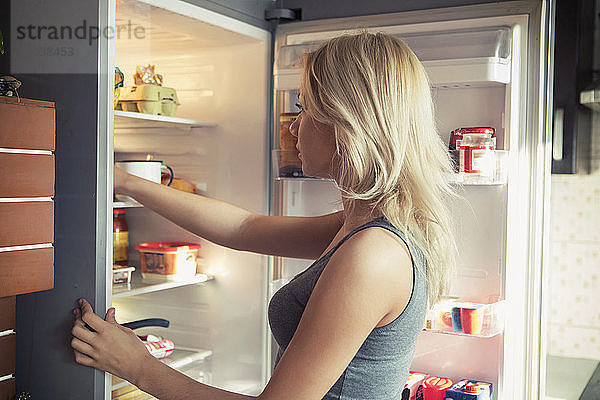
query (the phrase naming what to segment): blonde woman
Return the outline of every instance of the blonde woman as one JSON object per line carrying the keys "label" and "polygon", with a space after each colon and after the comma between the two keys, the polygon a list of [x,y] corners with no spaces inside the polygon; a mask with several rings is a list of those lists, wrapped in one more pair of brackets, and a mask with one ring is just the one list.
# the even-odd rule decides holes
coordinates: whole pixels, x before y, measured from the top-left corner
{"label": "blonde woman", "polygon": [[[435,131],[430,88],[422,65],[404,42],[384,34],[361,33],[332,39],[305,57],[300,100],[303,111],[289,130],[296,136],[305,175],[333,178],[342,192],[344,211],[318,217],[289,217],[256,215],[223,202],[183,193],[115,170],[115,190],[131,196],[180,225],[206,239],[231,248],[265,254],[317,260],[274,295],[269,306],[269,323],[280,349],[272,377],[258,398],[266,400],[357,399],[397,399],[406,381],[417,338],[423,326],[427,303],[435,303],[446,288],[448,271],[452,264],[453,243],[449,230],[449,214],[443,198],[452,194],[446,179],[452,168],[445,147]],[[143,390],[161,399],[238,399],[251,398],[198,383],[152,358],[133,332],[116,324],[114,308],[109,310],[103,321],[83,298],[75,311],[72,345],[77,363],[102,369],[128,380]]]}

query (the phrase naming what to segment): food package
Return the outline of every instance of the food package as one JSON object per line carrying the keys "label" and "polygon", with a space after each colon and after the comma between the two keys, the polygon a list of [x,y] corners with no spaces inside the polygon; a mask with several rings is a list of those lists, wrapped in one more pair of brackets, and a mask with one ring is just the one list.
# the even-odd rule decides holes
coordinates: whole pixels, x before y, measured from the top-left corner
{"label": "food package", "polygon": [[423,393],[422,384],[425,379],[428,378],[428,374],[410,371],[407,381],[403,390],[401,400],[423,400]]}
{"label": "food package", "polygon": [[118,265],[114,265],[112,270],[113,274],[113,284],[130,283],[132,275],[135,270],[135,267],[125,267]]}
{"label": "food package", "polygon": [[124,76],[123,74],[118,67],[115,67],[114,86],[114,108],[117,109],[117,107],[119,100],[120,92],[119,88],[123,87],[124,85]]}
{"label": "food package", "polygon": [[133,77],[135,85],[153,84],[154,85],[162,85],[163,81],[162,75],[155,73],[155,65],[146,65],[148,66],[136,65],[136,72]]}
{"label": "food package", "polygon": [[443,400],[446,398],[446,394],[447,390],[451,388],[453,384],[452,380],[448,378],[439,377],[435,376],[430,376],[424,380],[422,386],[423,392],[423,396],[424,400]]}
{"label": "food package", "polygon": [[160,337],[152,335],[148,335],[144,336],[138,336],[143,342],[146,348],[153,357],[160,359],[167,357],[174,351],[174,342],[170,340]]}
{"label": "food package", "polygon": [[140,253],[141,271],[143,280],[150,283],[159,282],[179,281],[192,278],[195,276],[197,268],[197,260],[198,252],[201,246],[198,244],[175,242],[151,242],[138,244],[136,248]]}
{"label": "food package", "polygon": [[122,110],[126,111],[143,113],[156,115],[173,116],[176,114],[177,107],[180,103],[177,96],[175,89],[151,84],[144,84],[137,86],[127,87],[121,88],[119,96],[119,105]]}
{"label": "food package", "polygon": [[492,396],[492,384],[487,382],[483,382],[465,379],[458,382],[452,386],[452,388],[447,390],[446,395],[446,399],[459,400],[491,400]]}

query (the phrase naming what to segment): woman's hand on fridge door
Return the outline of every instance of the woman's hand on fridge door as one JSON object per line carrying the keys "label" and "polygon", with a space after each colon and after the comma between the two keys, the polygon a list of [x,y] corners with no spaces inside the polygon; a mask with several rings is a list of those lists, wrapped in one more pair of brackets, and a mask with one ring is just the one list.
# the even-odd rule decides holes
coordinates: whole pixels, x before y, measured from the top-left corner
{"label": "woman's hand on fridge door", "polygon": [[133,331],[118,324],[115,318],[115,308],[109,309],[104,320],[95,314],[90,304],[84,299],[80,299],[78,308],[73,309],[74,321],[72,332],[73,338],[71,342],[77,363],[103,370],[127,380],[134,384],[139,380],[143,368],[149,367],[150,363],[158,362],[147,350],[141,341]]}

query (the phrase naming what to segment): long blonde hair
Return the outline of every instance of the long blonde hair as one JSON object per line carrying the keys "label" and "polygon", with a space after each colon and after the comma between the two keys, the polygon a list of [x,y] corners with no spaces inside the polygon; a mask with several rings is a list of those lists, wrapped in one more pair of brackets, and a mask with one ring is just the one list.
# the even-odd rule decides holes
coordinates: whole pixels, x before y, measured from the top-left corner
{"label": "long blonde hair", "polygon": [[427,277],[429,302],[434,305],[447,290],[450,271],[453,270],[456,248],[451,231],[451,219],[447,200],[455,195],[448,178],[452,172],[451,162],[446,148],[435,128],[433,105],[428,77],[420,61],[404,42],[387,34],[363,32],[355,35],[342,35],[326,42],[316,50],[306,55],[301,87],[303,106],[308,115],[320,122],[334,126],[336,146],[336,180],[343,196],[354,202],[358,200],[367,201],[373,210],[377,209],[393,224],[404,232],[423,253],[427,262],[426,271],[418,271]]}

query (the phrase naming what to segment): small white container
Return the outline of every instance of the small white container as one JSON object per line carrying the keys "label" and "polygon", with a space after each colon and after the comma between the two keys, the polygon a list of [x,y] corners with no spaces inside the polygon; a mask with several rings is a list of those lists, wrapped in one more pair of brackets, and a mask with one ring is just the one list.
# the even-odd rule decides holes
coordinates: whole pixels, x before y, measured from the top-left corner
{"label": "small white container", "polygon": [[135,271],[135,267],[129,267],[113,266],[113,278],[112,280],[113,284],[130,283],[133,271]]}

